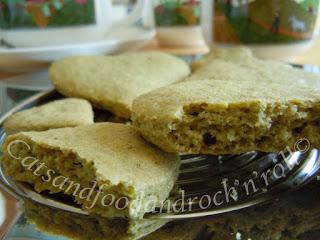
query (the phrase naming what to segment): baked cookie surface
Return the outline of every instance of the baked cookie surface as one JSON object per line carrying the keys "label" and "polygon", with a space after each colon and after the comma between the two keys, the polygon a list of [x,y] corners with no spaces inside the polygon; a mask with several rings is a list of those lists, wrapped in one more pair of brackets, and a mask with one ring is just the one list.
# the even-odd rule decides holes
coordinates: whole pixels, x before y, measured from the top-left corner
{"label": "baked cookie surface", "polygon": [[212,53],[196,64],[194,73],[185,79],[185,81],[213,80],[240,81],[251,81],[252,83],[261,82],[276,83],[306,85],[320,89],[320,74],[308,72],[298,68],[296,68],[286,63],[278,61],[268,60],[264,60],[254,57],[250,49],[242,47],[238,48],[215,49]]}
{"label": "baked cookie surface", "polygon": [[73,127],[88,124],[92,124],[94,119],[92,107],[88,101],[82,99],[72,98],[66,98],[68,99],[57,100],[43,105],[38,107],[34,107],[30,109],[15,113],[8,118],[4,123],[4,128],[7,134],[11,134],[24,131],[42,131],[50,129],[68,127]]}
{"label": "baked cookie surface", "polygon": [[188,64],[179,58],[164,53],[150,51],[152,52],[132,53],[114,56],[82,56],[72,57],[53,63],[50,69],[50,77],[57,90],[66,96],[83,98],[88,100],[96,106],[109,110],[119,117],[129,119],[131,114],[131,109],[132,101],[140,95],[147,92],[170,84],[181,80],[190,74],[190,70]]}
{"label": "baked cookie surface", "polygon": [[153,91],[137,98],[133,105],[133,124],[145,138],[166,151],[199,154],[237,154],[252,151],[277,152],[283,150],[288,146],[292,147],[298,140],[307,138],[311,147],[320,147],[320,126],[319,122],[320,110],[320,94],[318,90],[293,84],[289,85],[283,84],[245,81],[241,82],[218,80],[204,80],[202,81],[190,81],[179,83]]}
{"label": "baked cookie surface", "polygon": [[227,61],[238,62],[245,61],[253,58],[253,54],[251,50],[249,48],[245,47],[224,47],[226,48],[220,47],[222,48],[213,48],[210,52],[210,53],[206,55],[201,59],[192,63],[192,67],[193,71],[196,71],[205,65],[216,59],[219,59]]}
{"label": "baked cookie surface", "polygon": [[[37,192],[48,191],[52,193],[63,193],[72,197],[88,211],[110,218],[118,217],[141,218],[145,213],[153,210],[163,202],[168,197],[177,177],[180,161],[176,154],[167,154],[146,142],[131,126],[113,123],[101,123],[71,128],[55,129],[42,132],[25,132],[9,136],[3,148],[3,161],[7,174],[15,180],[32,184]],[[82,191],[93,189],[89,197],[84,197]],[[32,159],[37,161],[32,165]],[[42,165],[41,169],[36,168]]]}

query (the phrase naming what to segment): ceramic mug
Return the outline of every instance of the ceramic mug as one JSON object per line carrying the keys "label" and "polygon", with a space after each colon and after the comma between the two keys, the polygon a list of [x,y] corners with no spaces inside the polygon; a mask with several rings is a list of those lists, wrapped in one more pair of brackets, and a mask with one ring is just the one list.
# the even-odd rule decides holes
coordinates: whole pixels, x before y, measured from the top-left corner
{"label": "ceramic mug", "polygon": [[[157,37],[164,46],[175,47],[180,46],[185,47],[202,46],[204,39],[210,47],[215,46],[225,47],[237,45],[245,45],[252,49],[255,55],[262,58],[279,59],[287,60],[291,57],[299,54],[311,46],[318,32],[320,25],[320,16],[319,0],[215,0],[154,0],[154,9],[157,31]],[[190,9],[193,10],[190,15]]]}
{"label": "ceramic mug", "polygon": [[146,8],[146,1],[138,0],[136,6],[130,14],[120,21],[114,22],[112,8],[112,0],[2,0],[0,3],[0,20],[1,38],[6,45],[16,47],[39,47],[43,46],[82,43],[97,41],[104,39],[109,31],[116,27],[130,26],[138,22],[142,17]]}
{"label": "ceramic mug", "polygon": [[311,46],[319,28],[319,0],[220,0],[216,0],[214,8],[213,29],[211,36],[211,44],[222,46],[237,45],[242,44],[251,48],[255,55],[263,58],[280,59],[287,60],[296,55],[304,51]]}
{"label": "ceramic mug", "polygon": [[203,30],[208,31],[210,30],[209,24],[211,20],[211,16],[210,10],[212,10],[213,0],[153,0],[153,11],[154,15],[158,41],[160,45],[164,47],[179,48],[201,47],[207,45],[203,36]]}

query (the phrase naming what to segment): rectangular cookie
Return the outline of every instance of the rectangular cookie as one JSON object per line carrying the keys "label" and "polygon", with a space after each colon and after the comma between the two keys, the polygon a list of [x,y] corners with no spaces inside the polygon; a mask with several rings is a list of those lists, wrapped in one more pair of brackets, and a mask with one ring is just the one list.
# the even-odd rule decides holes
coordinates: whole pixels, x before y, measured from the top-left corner
{"label": "rectangular cookie", "polygon": [[3,149],[4,154],[3,161],[7,174],[17,181],[24,182],[31,184],[37,192],[49,191],[51,193],[62,193],[70,196],[87,211],[111,218],[115,217],[142,218],[145,213],[154,210],[155,206],[160,206],[168,197],[177,177],[180,163],[179,157],[175,154],[167,154],[143,140],[134,128],[128,125],[112,123],[100,123],[72,128],[55,129],[42,132],[24,132],[9,136],[6,140]]}
{"label": "rectangular cookie", "polygon": [[147,140],[153,143],[165,151],[174,152],[200,154],[237,154],[252,151],[277,152],[283,150],[288,146],[292,147],[298,140],[306,138],[310,147],[320,147],[320,91],[305,86],[245,81],[201,80],[203,81],[188,81],[176,84],[150,92],[136,99],[133,105],[133,124]]}

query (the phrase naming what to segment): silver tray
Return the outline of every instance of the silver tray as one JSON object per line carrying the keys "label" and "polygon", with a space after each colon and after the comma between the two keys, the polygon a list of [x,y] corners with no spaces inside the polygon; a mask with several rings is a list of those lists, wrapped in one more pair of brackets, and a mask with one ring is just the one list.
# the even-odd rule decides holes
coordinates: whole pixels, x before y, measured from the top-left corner
{"label": "silver tray", "polygon": [[[270,181],[270,186],[265,186],[259,181],[256,183],[260,190],[249,195],[243,191],[236,191],[234,195],[230,194],[231,200],[224,204],[211,206],[204,211],[198,207],[199,202],[195,201],[191,212],[174,214],[161,212],[160,215],[166,218],[180,218],[199,217],[224,213],[249,207],[280,197],[284,193],[286,193],[309,182],[316,175],[319,168],[319,161],[320,155],[318,151],[314,149],[310,151],[296,153],[289,157],[282,154],[255,152],[250,152],[238,155],[225,155],[221,156],[205,155],[181,155],[182,163],[179,178],[175,188],[184,190],[184,198],[196,195],[201,196],[221,191],[221,187],[225,188],[238,187],[250,180],[259,178],[264,171],[274,168],[277,164],[281,164],[285,165],[293,159],[301,161],[300,166],[286,166],[285,178],[281,178],[273,177]],[[4,120],[13,113],[56,100],[65,98],[55,90],[42,93],[37,94],[26,100],[4,115],[0,120],[0,146],[4,142],[6,135],[2,125]],[[114,116],[108,111],[98,109],[94,109],[95,115],[95,122],[105,122]],[[180,197],[175,192],[171,197],[176,199]]]}

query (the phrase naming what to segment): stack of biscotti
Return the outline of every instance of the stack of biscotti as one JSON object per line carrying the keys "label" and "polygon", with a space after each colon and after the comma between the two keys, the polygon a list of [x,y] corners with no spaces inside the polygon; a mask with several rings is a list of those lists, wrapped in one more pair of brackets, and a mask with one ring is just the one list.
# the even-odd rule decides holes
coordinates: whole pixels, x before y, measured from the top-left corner
{"label": "stack of biscotti", "polygon": [[[8,136],[3,147],[3,162],[7,174],[16,181],[28,184],[37,192],[50,194],[54,197],[59,197],[62,193],[68,201],[73,201],[89,213],[85,226],[92,229],[82,233],[83,226],[77,223],[77,219],[83,219],[79,216],[74,216],[75,222],[67,219],[59,227],[68,228],[77,236],[82,235],[89,239],[97,235],[107,239],[137,239],[161,227],[168,220],[144,220],[144,215],[161,206],[168,197],[176,181],[180,164],[180,160],[177,154],[169,154],[146,142],[134,128],[128,124],[105,122],[93,122],[104,120],[97,116],[97,112],[110,111],[117,119],[129,120],[131,116],[131,107],[133,99],[146,92],[183,80],[190,72],[188,64],[176,57],[158,52],[147,52],[126,54],[117,56],[81,56],[68,58],[54,63],[50,69],[51,78],[57,90],[68,98],[59,100],[13,114],[3,123]],[[99,108],[93,112],[91,104]]]}
{"label": "stack of biscotti", "polygon": [[262,60],[254,58],[247,49],[231,49],[227,50],[219,50],[216,58],[211,54],[198,66],[193,74],[182,82],[158,89],[145,94],[134,100],[132,117],[134,125],[147,140],[158,146],[165,151],[199,154],[237,154],[252,151],[278,152],[293,144],[300,139],[307,138],[311,147],[316,148],[320,146],[320,91],[316,86],[320,81],[319,75],[308,73],[280,62]]}

